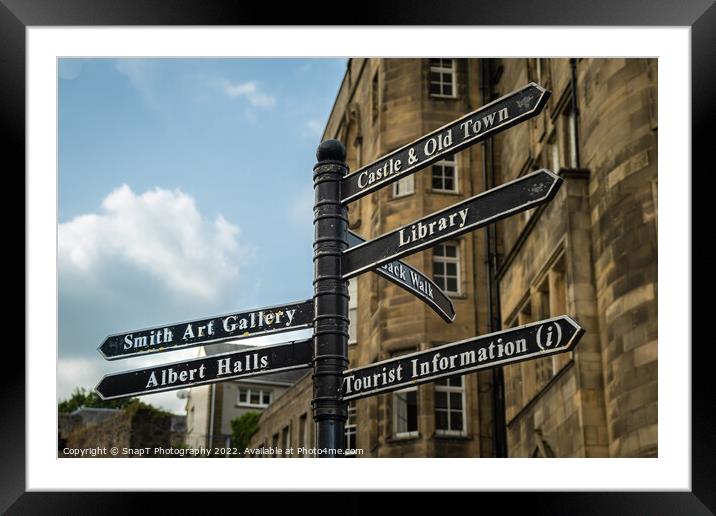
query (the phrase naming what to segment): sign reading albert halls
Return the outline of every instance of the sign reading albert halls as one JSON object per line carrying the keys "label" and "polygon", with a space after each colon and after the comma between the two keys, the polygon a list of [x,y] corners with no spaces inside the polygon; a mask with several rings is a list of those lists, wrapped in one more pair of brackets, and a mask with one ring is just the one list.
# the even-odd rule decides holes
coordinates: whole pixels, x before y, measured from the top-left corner
{"label": "sign reading albert halls", "polygon": [[262,347],[258,346],[234,352],[212,355],[182,362],[177,362],[104,376],[95,389],[102,399],[111,399],[179,389],[250,376],[272,373],[280,371],[310,367],[313,356],[313,339],[309,339]]}

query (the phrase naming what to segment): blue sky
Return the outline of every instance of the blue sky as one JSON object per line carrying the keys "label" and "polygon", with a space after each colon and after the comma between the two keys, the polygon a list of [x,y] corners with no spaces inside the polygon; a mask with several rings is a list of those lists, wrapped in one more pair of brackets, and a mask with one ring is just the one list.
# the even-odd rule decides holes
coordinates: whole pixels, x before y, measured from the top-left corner
{"label": "blue sky", "polygon": [[[59,318],[58,398],[66,398],[75,385],[92,388],[103,374],[196,356],[196,349],[110,363],[104,361],[95,350],[107,334],[309,298],[312,294],[312,171],[316,149],[345,70],[346,59],[61,59],[58,65],[59,134],[59,216],[58,225]],[[148,396],[145,400],[179,413],[183,404],[172,392]]]}

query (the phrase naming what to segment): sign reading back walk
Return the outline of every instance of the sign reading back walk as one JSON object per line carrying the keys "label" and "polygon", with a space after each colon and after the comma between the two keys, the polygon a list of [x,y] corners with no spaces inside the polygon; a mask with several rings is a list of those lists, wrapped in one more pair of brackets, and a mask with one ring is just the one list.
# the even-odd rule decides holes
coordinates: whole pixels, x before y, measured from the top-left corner
{"label": "sign reading back walk", "polygon": [[351,400],[397,390],[417,384],[435,381],[441,378],[469,373],[479,370],[571,351],[584,333],[584,329],[567,315],[540,321],[504,331],[477,337],[402,356],[343,372],[342,400]]}
{"label": "sign reading back walk", "polygon": [[104,376],[95,389],[102,399],[111,399],[186,388],[243,377],[253,376],[310,367],[313,356],[313,338],[270,346],[259,347],[233,352],[213,355],[187,361],[177,362]]}
{"label": "sign reading back walk", "polygon": [[[449,324],[455,320],[455,313],[452,301],[433,281],[418,270],[399,260],[395,260],[373,270],[374,272],[411,293],[426,304]],[[348,234],[348,246],[352,247],[363,243],[365,240],[349,229]]]}
{"label": "sign reading back walk", "polygon": [[152,352],[163,352],[230,340],[237,340],[252,337],[295,330],[313,325],[314,307],[312,299],[306,301],[268,307],[197,320],[116,334],[108,336],[97,350],[108,360],[120,359]]}
{"label": "sign reading back walk", "polygon": [[406,145],[345,177],[341,183],[341,202],[345,204],[364,196],[409,174],[417,171],[449,155],[459,151],[537,115],[543,108],[552,93],[533,82],[520,89],[504,96],[453,122]]}
{"label": "sign reading back walk", "polygon": [[383,264],[419,251],[501,219],[551,200],[557,192],[563,180],[549,170],[542,169],[482,193],[369,241],[346,249],[342,256],[342,273],[344,279],[349,279],[364,271],[373,269]]}

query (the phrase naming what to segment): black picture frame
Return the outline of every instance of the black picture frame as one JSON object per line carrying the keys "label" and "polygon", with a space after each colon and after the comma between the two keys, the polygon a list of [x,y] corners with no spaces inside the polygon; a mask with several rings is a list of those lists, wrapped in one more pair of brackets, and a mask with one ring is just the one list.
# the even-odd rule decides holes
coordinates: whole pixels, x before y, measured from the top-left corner
{"label": "black picture frame", "polygon": [[[26,28],[32,26],[157,25],[341,25],[349,21],[358,25],[524,25],[687,26],[691,28],[692,118],[692,169],[708,173],[706,165],[708,127],[714,107],[716,48],[716,7],[711,0],[701,0],[684,3],[677,0],[655,3],[639,0],[611,0],[587,3],[564,0],[545,0],[531,3],[512,0],[497,2],[444,1],[418,6],[405,1],[371,5],[363,2],[355,9],[344,9],[334,3],[263,4],[192,0],[175,1],[165,0],[0,0],[0,118],[6,162],[6,180],[24,178],[25,158],[25,84]],[[693,335],[692,354],[692,492],[533,493],[480,494],[481,503],[523,505],[533,514],[706,514],[716,510],[716,451],[714,398],[707,343]],[[0,512],[11,514],[129,514],[138,512],[139,504],[148,504],[146,493],[74,493],[26,492],[25,350],[7,340],[3,352],[0,405],[3,439],[0,443]],[[188,493],[163,493],[159,513],[185,513],[197,498]],[[353,513],[370,514],[369,503],[355,492],[344,497],[337,509]],[[234,508],[225,495],[212,494],[212,506]],[[693,216],[693,235],[704,234],[696,228],[710,219]],[[301,497],[312,506],[316,498]],[[692,206],[705,205],[694,198]],[[693,265],[692,274],[702,270]],[[417,495],[412,501],[422,502]]]}

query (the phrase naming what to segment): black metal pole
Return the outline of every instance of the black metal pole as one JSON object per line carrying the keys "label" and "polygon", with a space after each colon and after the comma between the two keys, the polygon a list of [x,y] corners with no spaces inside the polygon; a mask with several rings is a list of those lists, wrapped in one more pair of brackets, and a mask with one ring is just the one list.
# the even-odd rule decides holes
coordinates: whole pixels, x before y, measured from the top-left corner
{"label": "black metal pole", "polygon": [[316,445],[319,451],[318,457],[338,457],[336,451],[345,447],[344,427],[347,419],[347,404],[341,400],[340,393],[343,372],[348,366],[347,344],[348,340],[348,294],[347,281],[341,279],[341,257],[343,250],[347,248],[347,209],[340,204],[340,182],[347,172],[345,147],[338,140],[327,140],[320,144],[317,151],[318,162],[314,167],[314,190],[315,194],[314,213],[314,314],[313,412],[317,433]]}
{"label": "black metal pole", "polygon": [[[490,332],[495,332],[501,329],[499,310],[500,305],[498,284],[496,280],[497,264],[496,233],[496,226],[492,224],[486,227],[485,254],[485,260],[487,272],[487,293],[489,326]],[[492,380],[492,409],[493,457],[507,457],[504,386],[504,375],[502,367],[494,367],[491,372]],[[492,137],[483,142],[483,152],[482,161],[484,190],[486,191],[495,186],[493,146]],[[489,60],[481,59],[481,93],[483,106],[492,100],[492,68]]]}

